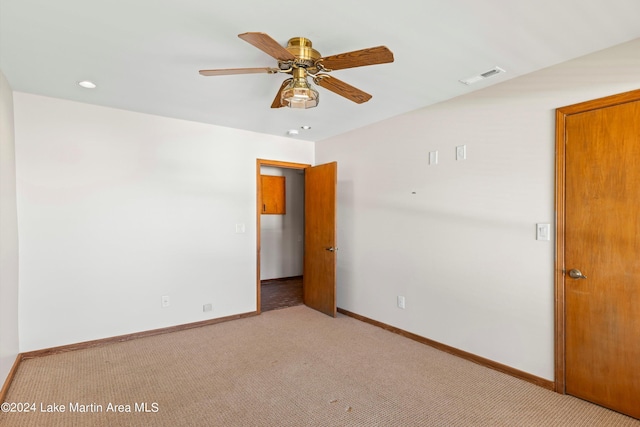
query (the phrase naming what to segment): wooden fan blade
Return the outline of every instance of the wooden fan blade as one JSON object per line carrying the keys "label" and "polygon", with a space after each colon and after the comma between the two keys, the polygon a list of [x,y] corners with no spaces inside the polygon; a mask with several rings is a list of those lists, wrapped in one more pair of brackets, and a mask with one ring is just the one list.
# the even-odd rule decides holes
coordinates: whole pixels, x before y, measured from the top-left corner
{"label": "wooden fan blade", "polygon": [[330,70],[335,70],[386,63],[389,63],[394,61],[393,53],[385,46],[376,47],[349,52],[320,58],[319,63],[327,69]]}
{"label": "wooden fan blade", "polygon": [[359,104],[366,102],[373,97],[371,95],[362,91],[332,76],[325,74],[317,75],[314,81],[318,85]]}
{"label": "wooden fan blade", "polygon": [[267,34],[259,32],[246,32],[248,33],[239,34],[238,37],[251,44],[279,61],[291,61],[295,59],[294,55],[288,51],[276,41]]}
{"label": "wooden fan blade", "polygon": [[207,76],[230,75],[243,74],[266,73],[272,74],[276,73],[280,70],[276,68],[262,67],[264,68],[247,68],[225,69],[203,70],[198,71],[200,75]]}
{"label": "wooden fan blade", "polygon": [[284,104],[282,104],[281,97],[282,92],[287,85],[289,83],[293,80],[291,79],[286,79],[282,84],[275,97],[271,106],[271,108],[277,108],[284,107]]}

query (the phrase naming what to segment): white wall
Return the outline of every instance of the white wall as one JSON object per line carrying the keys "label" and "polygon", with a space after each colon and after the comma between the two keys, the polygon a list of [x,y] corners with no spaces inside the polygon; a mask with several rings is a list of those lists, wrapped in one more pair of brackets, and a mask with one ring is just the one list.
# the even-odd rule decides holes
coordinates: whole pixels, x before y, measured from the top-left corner
{"label": "white wall", "polygon": [[[20,351],[27,351],[248,312],[256,311],[256,186],[255,167],[257,158],[313,164],[313,144],[295,140],[14,92],[21,283],[20,288]],[[162,295],[169,295],[171,307],[161,308]],[[236,234],[237,223],[245,224],[245,234]],[[213,303],[213,312],[202,312],[205,303]]]}
{"label": "white wall", "polygon": [[19,284],[18,261],[18,232],[16,202],[16,183],[13,104],[13,93],[3,73],[0,71],[0,385],[4,383],[19,351],[18,306],[18,288]]}
{"label": "white wall", "polygon": [[[316,163],[338,160],[338,306],[365,316],[550,380],[554,378],[553,316],[554,304],[553,285],[554,241],[535,241],[535,223],[554,223],[554,110],[559,107],[640,88],[640,39],[622,45],[498,84],[453,100],[409,113],[316,144]],[[467,145],[467,161],[455,161],[455,146]],[[440,164],[428,166],[428,152],[439,150]],[[406,310],[396,307],[396,296],[406,296]]]}
{"label": "white wall", "polygon": [[299,276],[303,274],[304,236],[304,174],[298,170],[262,166],[261,170],[263,175],[285,176],[286,215],[261,215],[261,264],[260,268],[261,280]]}

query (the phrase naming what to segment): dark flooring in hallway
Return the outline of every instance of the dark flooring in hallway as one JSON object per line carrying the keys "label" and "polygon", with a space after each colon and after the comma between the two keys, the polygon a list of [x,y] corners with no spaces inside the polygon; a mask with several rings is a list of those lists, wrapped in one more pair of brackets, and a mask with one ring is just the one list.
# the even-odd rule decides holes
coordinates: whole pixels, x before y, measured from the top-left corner
{"label": "dark flooring in hallway", "polygon": [[299,305],[303,304],[303,297],[302,276],[288,278],[265,280],[261,281],[261,312]]}

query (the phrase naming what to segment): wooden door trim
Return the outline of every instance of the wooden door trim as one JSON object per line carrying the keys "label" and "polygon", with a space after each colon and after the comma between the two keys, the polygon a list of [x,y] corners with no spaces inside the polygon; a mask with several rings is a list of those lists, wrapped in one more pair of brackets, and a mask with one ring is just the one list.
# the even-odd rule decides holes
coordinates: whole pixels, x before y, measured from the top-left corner
{"label": "wooden door trim", "polygon": [[288,162],[275,160],[257,159],[256,162],[256,233],[257,251],[256,284],[257,306],[256,310],[257,314],[261,314],[261,290],[260,269],[261,237],[261,209],[262,205],[261,201],[262,197],[261,178],[261,166],[284,168],[288,169],[303,170],[311,166],[312,165],[307,164]]}
{"label": "wooden door trim", "polygon": [[565,170],[566,118],[571,115],[640,100],[640,89],[632,91],[567,106],[556,109],[556,163],[555,167],[556,175],[555,202],[556,222],[555,241],[555,261],[554,282],[555,306],[555,392],[565,394],[565,313],[565,261],[564,257],[565,245],[565,189],[566,179]]}

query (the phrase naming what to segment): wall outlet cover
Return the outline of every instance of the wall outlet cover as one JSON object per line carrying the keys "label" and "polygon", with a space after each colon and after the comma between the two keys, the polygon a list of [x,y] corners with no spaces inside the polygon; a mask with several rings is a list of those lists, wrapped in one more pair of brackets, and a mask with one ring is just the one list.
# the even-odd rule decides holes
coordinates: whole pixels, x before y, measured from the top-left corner
{"label": "wall outlet cover", "polygon": [[398,308],[404,309],[406,308],[405,303],[405,297],[403,296],[398,296],[397,298],[397,302]]}

